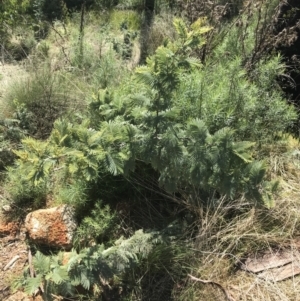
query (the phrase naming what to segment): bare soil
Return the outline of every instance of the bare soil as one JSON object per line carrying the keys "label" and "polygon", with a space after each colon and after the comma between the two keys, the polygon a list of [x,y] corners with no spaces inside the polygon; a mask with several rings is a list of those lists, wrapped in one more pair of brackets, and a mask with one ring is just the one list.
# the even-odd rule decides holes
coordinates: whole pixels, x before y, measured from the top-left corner
{"label": "bare soil", "polygon": [[12,294],[11,287],[12,282],[23,274],[23,271],[27,263],[28,255],[28,250],[25,241],[24,237],[21,235],[14,236],[8,235],[0,238],[0,300],[5,300]]}

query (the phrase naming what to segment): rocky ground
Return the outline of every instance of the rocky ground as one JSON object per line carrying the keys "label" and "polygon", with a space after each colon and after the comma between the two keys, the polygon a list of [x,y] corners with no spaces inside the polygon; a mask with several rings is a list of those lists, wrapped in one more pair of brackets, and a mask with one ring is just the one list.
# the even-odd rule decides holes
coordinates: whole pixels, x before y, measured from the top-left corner
{"label": "rocky ground", "polygon": [[[28,264],[28,255],[29,251],[26,242],[26,237],[24,225],[22,226],[15,222],[8,221],[5,214],[1,208],[4,204],[2,199],[0,196],[0,301],[32,301],[33,298],[26,296],[22,291],[14,292],[12,287],[12,283],[23,274],[24,270]],[[23,77],[27,74],[25,70],[22,66],[13,64],[2,64],[0,61],[0,116],[5,117],[6,113],[5,94],[11,84],[20,77]],[[42,300],[40,296],[36,296],[33,300],[37,301]],[[0,188],[1,193],[2,195],[1,186]]]}
{"label": "rocky ground", "polygon": [[[22,299],[20,293],[18,294],[19,298],[14,298],[11,288],[12,283],[17,277],[21,276],[27,264],[28,258],[28,250],[27,246],[25,242],[25,235],[20,229],[19,225],[15,223],[7,223],[3,217],[0,217],[0,300],[6,300],[13,301],[26,300]],[[9,297],[13,297],[12,299]]]}
{"label": "rocky ground", "polygon": [[0,301],[36,301],[41,300],[41,296],[29,297],[22,293],[22,289],[15,294],[13,287],[14,281],[20,277],[29,265],[31,256],[31,252],[26,242],[29,240],[36,243],[41,243],[46,246],[63,248],[72,247],[72,239],[76,228],[76,224],[74,216],[74,212],[71,207],[61,206],[45,209],[37,210],[29,213],[23,223],[19,223],[14,221],[10,221],[8,218],[13,209],[8,205],[0,206]]}
{"label": "rocky ground", "polygon": [[[13,280],[22,274],[27,263],[28,255],[28,250],[25,241],[25,234],[21,230],[19,224],[12,222],[8,222],[2,212],[0,215],[0,300],[2,301],[6,300],[13,301],[27,301],[21,292],[16,294],[13,294],[10,287]],[[5,64],[0,63],[0,97],[1,113],[3,113],[3,98],[7,88],[14,78],[25,75],[25,71],[20,66],[11,64]]]}

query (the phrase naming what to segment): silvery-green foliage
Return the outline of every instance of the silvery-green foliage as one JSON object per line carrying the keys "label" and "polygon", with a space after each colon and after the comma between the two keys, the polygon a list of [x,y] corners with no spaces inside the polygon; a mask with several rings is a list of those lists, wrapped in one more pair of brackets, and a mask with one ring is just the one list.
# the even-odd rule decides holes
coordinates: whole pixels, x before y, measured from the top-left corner
{"label": "silvery-green foliage", "polygon": [[212,29],[205,25],[205,19],[198,20],[188,28],[181,19],[176,19],[174,23],[178,36],[177,40],[173,42],[167,41],[147,60],[147,64],[136,69],[133,80],[140,89],[129,89],[129,94],[119,98],[121,90],[117,97],[107,90],[100,91],[98,97],[94,98],[90,105],[90,114],[79,124],[72,124],[62,120],[56,122],[50,137],[47,141],[43,142],[28,138],[23,140],[23,149],[15,152],[20,159],[15,163],[18,169],[37,185],[51,175],[56,168],[63,169],[70,178],[80,178],[87,182],[93,182],[98,179],[100,170],[115,175],[122,174],[126,176],[130,171],[134,171],[136,160],[149,164],[159,173],[158,183],[170,193],[178,191],[183,187],[189,187],[198,190],[204,199],[209,199],[217,193],[233,199],[242,195],[257,201],[265,200],[261,186],[270,187],[263,184],[266,166],[252,157],[254,144],[258,147],[284,131],[291,125],[296,115],[293,109],[287,105],[274,84],[275,77],[283,68],[278,57],[263,61],[257,65],[257,75],[255,80],[248,77],[242,66],[242,60],[238,57],[203,66],[194,56],[195,50],[205,44],[204,35]]}
{"label": "silvery-green foliage", "polygon": [[57,295],[68,297],[76,294],[76,288],[80,285],[85,289],[87,293],[95,286],[101,287],[107,285],[112,278],[116,276],[122,276],[129,268],[133,268],[143,260],[145,260],[158,245],[168,242],[160,232],[144,232],[138,229],[130,238],[126,239],[122,237],[116,241],[112,247],[106,249],[104,245],[97,245],[90,247],[81,249],[80,251],[73,250],[68,253],[59,252],[57,255],[47,256],[38,251],[33,258],[33,268],[37,277],[30,277],[29,272],[29,267],[26,267],[24,277],[16,280],[14,284],[15,288],[22,287],[27,294],[32,294],[39,290],[42,293],[44,300],[50,301]]}

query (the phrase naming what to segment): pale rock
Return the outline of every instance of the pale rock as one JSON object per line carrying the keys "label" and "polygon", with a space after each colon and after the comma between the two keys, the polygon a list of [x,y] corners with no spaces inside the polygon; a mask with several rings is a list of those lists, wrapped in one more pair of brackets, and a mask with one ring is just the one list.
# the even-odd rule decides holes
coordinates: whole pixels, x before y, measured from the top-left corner
{"label": "pale rock", "polygon": [[12,209],[10,205],[4,205],[3,207],[2,205],[2,209],[4,212],[8,212],[7,213],[12,211]]}

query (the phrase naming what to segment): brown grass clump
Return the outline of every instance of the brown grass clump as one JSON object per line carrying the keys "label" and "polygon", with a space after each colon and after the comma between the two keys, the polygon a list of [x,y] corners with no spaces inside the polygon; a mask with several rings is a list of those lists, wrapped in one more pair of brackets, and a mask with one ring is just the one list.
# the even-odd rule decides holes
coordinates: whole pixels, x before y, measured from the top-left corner
{"label": "brown grass clump", "polygon": [[149,56],[153,54],[159,46],[163,45],[164,41],[167,39],[171,40],[175,39],[176,33],[174,28],[173,23],[174,16],[170,14],[165,13],[160,16],[157,16],[154,21],[151,27],[149,34],[149,38],[147,42],[147,53]]}
{"label": "brown grass clump", "polygon": [[[278,282],[273,282],[259,278],[254,274],[241,270],[241,266],[248,256],[254,255],[258,256],[264,251],[274,252],[281,249],[295,251],[300,249],[300,174],[298,152],[299,142],[289,136],[284,143],[272,149],[269,158],[269,178],[280,180],[280,188],[274,202],[274,207],[270,209],[260,206],[259,207],[252,205],[242,198],[227,205],[223,199],[216,208],[199,209],[197,226],[198,232],[194,246],[194,257],[191,261],[191,274],[204,282],[194,280],[188,277],[178,299],[187,301],[200,300],[214,301],[218,300],[243,301],[289,301],[300,300],[300,275]],[[228,298],[220,286],[229,294]]]}
{"label": "brown grass clump", "polygon": [[5,94],[10,85],[11,82],[17,80],[21,80],[27,77],[28,75],[22,66],[18,65],[6,64],[1,65],[0,63],[0,118],[10,118],[12,113],[11,110],[4,100]]}

